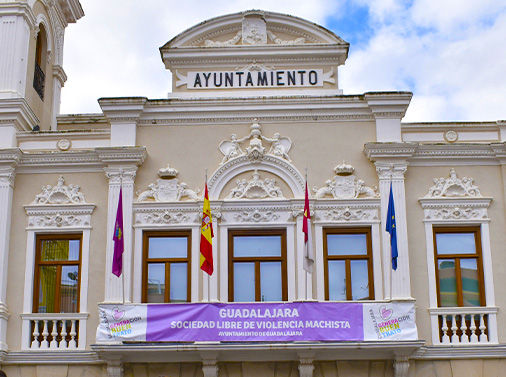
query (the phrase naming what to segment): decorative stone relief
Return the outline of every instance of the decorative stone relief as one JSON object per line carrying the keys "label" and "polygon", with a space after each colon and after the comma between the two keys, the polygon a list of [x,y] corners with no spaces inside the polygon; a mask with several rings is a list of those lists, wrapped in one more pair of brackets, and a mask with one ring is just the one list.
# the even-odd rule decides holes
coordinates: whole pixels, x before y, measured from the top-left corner
{"label": "decorative stone relief", "polygon": [[163,212],[155,212],[147,214],[138,214],[136,223],[155,224],[172,224],[190,222],[190,216],[180,212],[173,212],[165,211]]}
{"label": "decorative stone relief", "polygon": [[270,222],[275,221],[279,219],[279,215],[272,211],[261,212],[258,210],[251,211],[253,212],[244,211],[235,215],[234,218],[237,222]]}
{"label": "decorative stone relief", "polygon": [[246,12],[243,19],[242,24],[242,38],[243,44],[248,45],[252,45],[267,44],[267,28],[263,13],[261,12]]}
{"label": "decorative stone relief", "polygon": [[456,171],[452,167],[449,178],[434,178],[434,186],[430,187],[428,194],[424,197],[428,198],[447,197],[480,197],[482,196],[477,186],[473,184],[474,179],[465,177],[461,179],[457,177]]}
{"label": "decorative stone relief", "polygon": [[58,149],[62,151],[66,151],[70,149],[71,147],[71,141],[67,139],[62,139],[58,141],[56,145]]}
{"label": "decorative stone relief", "polygon": [[[259,162],[263,159],[265,155],[272,155],[286,160],[291,162],[288,152],[290,151],[292,144],[291,140],[287,137],[282,137],[279,133],[275,133],[273,138],[269,138],[262,135],[261,128],[256,118],[254,121],[250,128],[251,130],[250,134],[240,139],[234,134],[231,135],[231,139],[222,141],[219,146],[220,151],[223,153],[224,157],[221,163],[221,165],[232,159],[240,156],[245,155],[253,162]],[[249,144],[244,150],[241,148],[241,144],[249,139]],[[266,149],[263,145],[263,141],[271,144],[267,153]]]}
{"label": "decorative stone relief", "polygon": [[315,199],[323,199],[328,195],[332,195],[334,199],[342,199],[357,198],[361,195],[368,197],[376,198],[379,197],[376,186],[371,187],[365,186],[365,182],[361,180],[356,181],[356,177],[352,173],[354,172],[354,168],[343,161],[343,163],[335,167],[334,172],[335,170],[336,175],[333,180],[327,180],[324,187],[319,188],[313,187],[314,194]]}
{"label": "decorative stone relief", "polygon": [[330,221],[354,221],[367,220],[374,219],[374,211],[361,209],[351,209],[347,206],[345,209],[324,211],[321,216],[323,220]]}
{"label": "decorative stone relief", "polygon": [[444,139],[449,143],[455,143],[458,139],[458,134],[456,131],[452,130],[449,130],[444,133]]}
{"label": "decorative stone relief", "polygon": [[[72,226],[81,225],[83,218],[72,215],[63,215],[57,214],[55,215],[48,215],[35,217],[32,219],[33,223],[29,224],[37,227],[58,227],[56,228],[64,227],[68,227]],[[89,225],[88,223],[84,225]]]}
{"label": "decorative stone relief", "polygon": [[186,197],[190,200],[197,201],[198,197],[199,189],[192,190],[188,188],[187,184],[183,182],[179,184],[176,178],[178,171],[172,168],[168,164],[167,168],[163,168],[158,171],[159,178],[156,184],[148,184],[148,190],[141,192],[137,192],[138,197],[137,201],[141,202],[146,201],[150,198],[154,199],[157,202],[164,202],[179,201],[182,197]]}
{"label": "decorative stone relief", "polygon": [[306,42],[306,38],[300,37],[293,40],[283,40],[279,38],[270,31],[266,31],[269,38],[274,44],[287,45],[296,45],[305,44]]}
{"label": "decorative stone relief", "polygon": [[487,220],[488,218],[487,210],[484,208],[459,207],[457,206],[453,207],[450,206],[442,208],[425,209],[425,220]]}
{"label": "decorative stone relief", "polygon": [[246,179],[236,180],[237,186],[231,190],[230,194],[225,199],[253,199],[276,198],[284,198],[280,188],[275,186],[276,180],[274,179],[266,178],[263,180],[260,179],[260,175],[255,168],[252,179],[248,181]]}
{"label": "decorative stone relief", "polygon": [[58,177],[58,182],[56,186],[47,185],[42,187],[41,193],[37,195],[35,199],[31,204],[70,204],[68,203],[77,204],[85,204],[85,199],[82,193],[79,192],[80,186],[72,184],[68,186],[64,185],[64,180],[63,176]]}
{"label": "decorative stone relief", "polygon": [[233,38],[226,41],[218,41],[206,40],[203,44],[207,47],[218,47],[236,45],[241,39],[242,35],[242,31],[238,31],[236,35]]}

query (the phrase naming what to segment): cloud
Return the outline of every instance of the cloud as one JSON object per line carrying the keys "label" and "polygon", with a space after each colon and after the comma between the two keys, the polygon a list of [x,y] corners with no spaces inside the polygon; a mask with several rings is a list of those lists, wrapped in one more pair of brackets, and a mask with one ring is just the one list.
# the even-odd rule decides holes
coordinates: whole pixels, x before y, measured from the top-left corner
{"label": "cloud", "polygon": [[[145,96],[149,98],[166,98],[171,89],[171,76],[161,61],[159,47],[186,29],[207,19],[248,9],[261,9],[290,14],[324,25],[329,25],[336,34],[341,35],[340,26],[347,35],[360,34],[350,48],[350,54],[345,66],[340,68],[340,84],[346,95],[371,91],[404,90],[414,91],[414,96],[405,120],[413,121],[464,120],[494,120],[506,118],[504,107],[506,87],[506,50],[503,46],[506,33],[506,6],[502,0],[447,0],[391,0],[377,1],[369,0],[315,1],[287,0],[215,0],[211,1],[189,0],[183,2],[152,0],[139,1],[129,0],[80,0],[87,16],[67,28],[65,39],[64,67],[69,78],[62,92],[62,113],[101,112],[97,102],[98,97],[131,96]],[[359,17],[361,22],[350,22],[347,17]]]}

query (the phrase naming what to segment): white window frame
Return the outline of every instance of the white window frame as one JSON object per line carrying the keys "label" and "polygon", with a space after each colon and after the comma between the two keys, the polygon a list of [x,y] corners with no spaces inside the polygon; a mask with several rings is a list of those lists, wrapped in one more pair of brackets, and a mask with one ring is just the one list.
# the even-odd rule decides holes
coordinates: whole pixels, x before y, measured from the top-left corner
{"label": "white window frame", "polygon": [[[87,320],[89,316],[88,309],[88,286],[91,225],[91,215],[95,207],[95,204],[71,204],[65,205],[45,204],[43,205],[28,205],[24,206],[28,216],[27,238],[24,293],[22,321],[22,341],[21,348],[26,351],[31,349],[30,340],[32,336],[31,331],[31,321],[41,316],[33,311],[34,277],[37,235],[82,234],[81,254],[80,301],[78,313],[65,313],[65,317],[79,320],[78,349],[86,349]],[[59,319],[62,315],[55,313],[54,319]]]}
{"label": "white window frame", "polygon": [[375,300],[381,300],[384,298],[383,289],[383,280],[381,250],[380,228],[381,224],[379,215],[380,205],[380,199],[367,199],[351,199],[317,200],[314,206],[315,220],[312,220],[315,227],[315,231],[316,247],[315,252],[316,284],[316,296],[318,301],[325,301],[325,268],[323,252],[324,245],[323,234],[323,228],[338,228],[343,229],[350,228],[371,228],[371,234],[374,289]]}
{"label": "white window frame", "polygon": [[429,310],[431,321],[432,342],[436,345],[442,344],[440,340],[439,315],[455,315],[453,308],[444,308],[438,307],[437,296],[436,273],[434,258],[434,227],[443,226],[463,227],[476,226],[480,228],[482,258],[486,307],[481,307],[483,313],[488,314],[488,344],[498,344],[497,325],[497,310],[495,303],[489,223],[488,209],[493,198],[479,197],[437,197],[418,199],[424,211],[428,275],[429,301]]}

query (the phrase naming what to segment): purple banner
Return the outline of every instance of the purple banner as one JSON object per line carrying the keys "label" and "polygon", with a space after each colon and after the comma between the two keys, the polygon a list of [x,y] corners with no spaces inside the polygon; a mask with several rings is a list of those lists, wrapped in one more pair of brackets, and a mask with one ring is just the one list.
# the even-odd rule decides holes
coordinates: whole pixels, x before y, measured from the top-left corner
{"label": "purple banner", "polygon": [[147,314],[146,341],[178,342],[209,341],[358,341],[364,340],[363,316],[363,304],[359,303],[268,303],[193,304],[179,304],[147,305]]}

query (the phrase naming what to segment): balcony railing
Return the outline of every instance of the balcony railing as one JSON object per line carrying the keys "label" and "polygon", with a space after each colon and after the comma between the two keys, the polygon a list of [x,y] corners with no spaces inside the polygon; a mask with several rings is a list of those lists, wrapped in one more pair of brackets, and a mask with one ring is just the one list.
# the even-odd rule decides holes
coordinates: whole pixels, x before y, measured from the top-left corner
{"label": "balcony railing", "polygon": [[431,315],[433,342],[434,344],[449,345],[473,345],[497,343],[497,325],[496,318],[497,308],[477,307],[452,307],[450,308],[437,308],[429,309]]}
{"label": "balcony railing", "polygon": [[85,336],[87,314],[77,313],[49,313],[45,314],[39,313],[33,314],[22,314],[23,324],[23,341],[22,348],[32,350],[67,350],[84,349],[86,341]]}
{"label": "balcony railing", "polygon": [[37,62],[35,62],[35,68],[34,75],[33,86],[35,90],[41,99],[42,100],[44,100],[45,75],[45,74]]}

